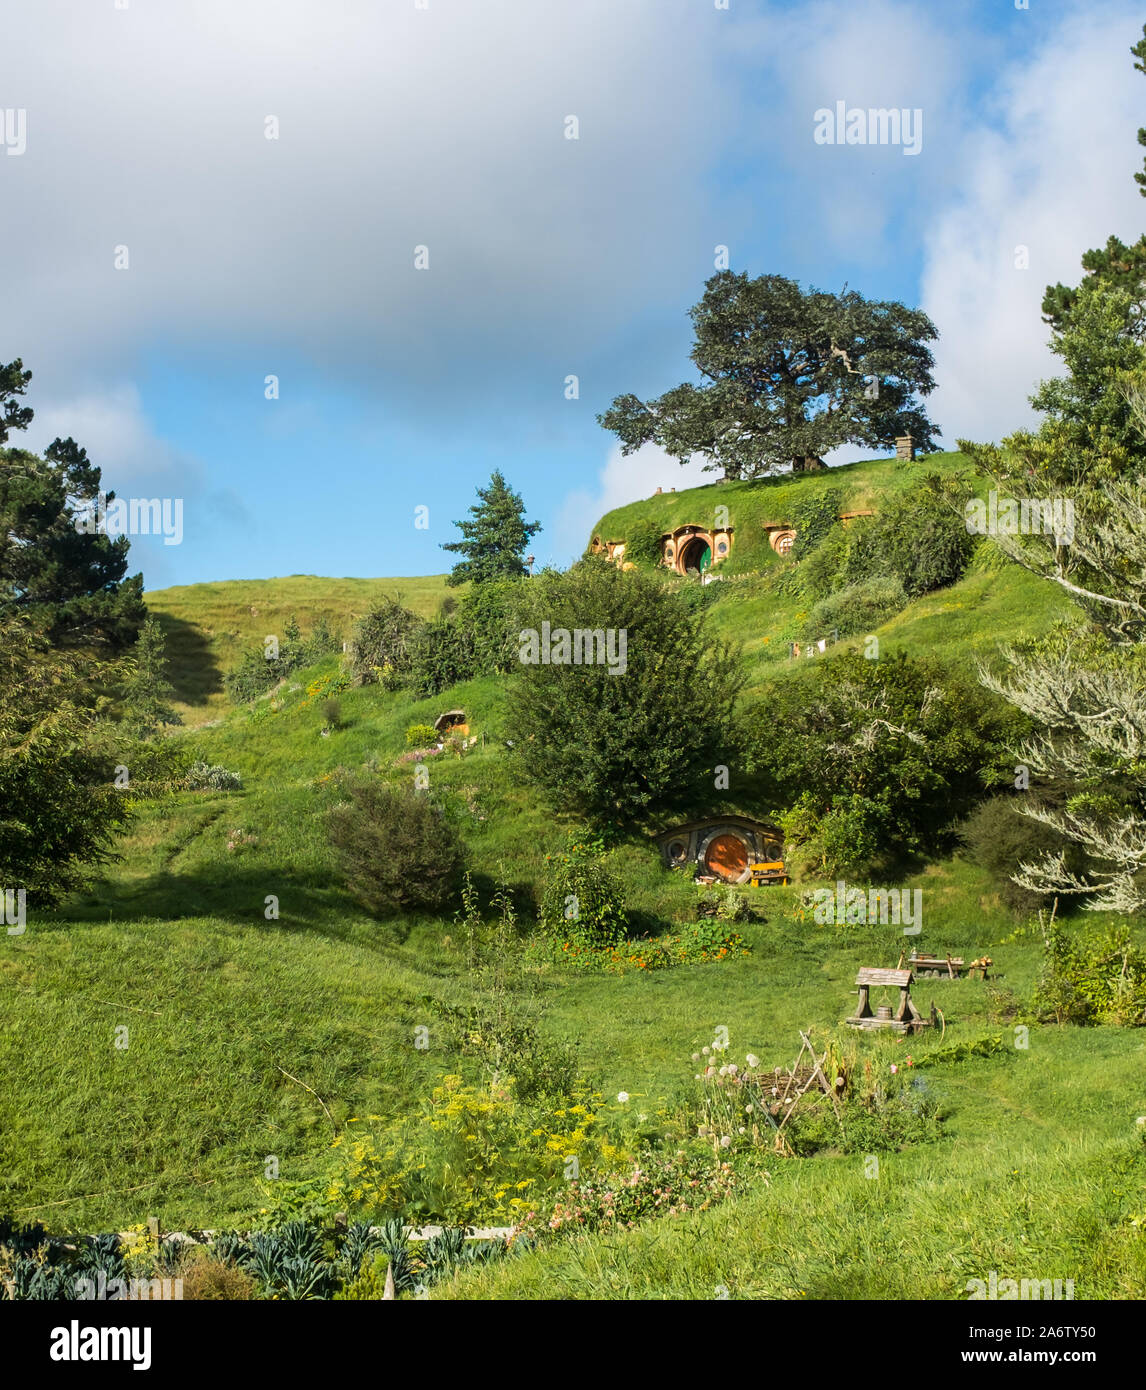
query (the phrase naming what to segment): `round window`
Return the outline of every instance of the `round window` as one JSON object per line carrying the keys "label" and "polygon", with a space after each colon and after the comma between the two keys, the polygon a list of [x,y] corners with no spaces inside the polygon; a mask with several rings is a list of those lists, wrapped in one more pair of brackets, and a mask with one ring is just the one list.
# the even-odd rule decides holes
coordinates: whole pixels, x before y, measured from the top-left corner
{"label": "round window", "polygon": [[686,845],[680,841],[675,841],[669,844],[668,851],[670,859],[675,862],[683,862],[686,856]]}

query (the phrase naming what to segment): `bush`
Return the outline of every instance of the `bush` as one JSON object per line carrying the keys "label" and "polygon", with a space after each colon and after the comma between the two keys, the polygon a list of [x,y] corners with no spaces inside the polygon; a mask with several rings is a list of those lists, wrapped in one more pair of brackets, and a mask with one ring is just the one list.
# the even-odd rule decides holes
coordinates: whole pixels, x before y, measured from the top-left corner
{"label": "bush", "polygon": [[1146,955],[1132,943],[1129,927],[1122,926],[1071,936],[1060,922],[1050,922],[1044,930],[1044,962],[1035,995],[1035,1006],[1040,1013],[1049,1014],[1059,1023],[1143,1026],[1146,1022]]}
{"label": "bush", "polygon": [[460,837],[428,794],[407,789],[397,790],[372,782],[349,785],[349,802],[330,812],[329,827],[331,842],[339,856],[348,887],[372,914],[384,918],[408,911],[440,912],[455,897],[464,864],[464,850]]}
{"label": "bush", "polygon": [[722,922],[742,923],[753,919],[755,914],[746,896],[731,885],[713,885],[700,893],[697,905],[698,919],[714,918]]}
{"label": "bush", "polygon": [[336,698],[332,697],[324,700],[322,706],[322,713],[327,727],[332,730],[339,730],[342,726],[342,711],[341,702]]}
{"label": "bush", "polygon": [[210,765],[203,761],[197,761],[191,765],[187,773],[185,785],[190,790],[233,790],[241,788],[242,780],[240,773],[231,771],[220,765]]}
{"label": "bush", "polygon": [[588,947],[610,947],[624,939],[627,923],[623,890],[619,879],[606,868],[603,846],[596,840],[571,837],[569,846],[563,853],[546,856],[548,872],[541,903],[541,924],[548,934],[563,941],[572,941]]}
{"label": "bush", "polygon": [[817,603],[809,615],[806,631],[809,638],[816,639],[836,630],[841,638],[869,631],[905,608],[909,600],[900,581],[892,578],[875,578],[852,584]]}
{"label": "bush", "polygon": [[1012,797],[1001,795],[983,801],[959,827],[964,856],[987,870],[1003,903],[1015,912],[1025,914],[1050,906],[1052,895],[1036,893],[1015,883],[1011,877],[1021,863],[1038,861],[1044,854],[1067,850],[1068,868],[1077,873],[1082,870],[1084,857],[1077,847],[1072,846],[1054,829],[1021,813]]}
{"label": "bush", "polygon": [[518,661],[518,633],[521,627],[516,618],[529,582],[519,579],[487,580],[471,588],[457,605],[454,621],[463,648],[469,655],[471,674],[475,676],[507,674]]}
{"label": "bush", "polygon": [[634,523],[629,530],[625,543],[623,561],[646,567],[660,567],[663,561],[662,527],[646,518],[642,518]]}
{"label": "bush", "polygon": [[[538,635],[536,656],[540,659],[540,635],[588,631],[614,635],[610,661],[576,664],[558,648],[559,662],[519,661],[509,687],[505,726],[521,776],[540,787],[552,805],[597,826],[620,825],[630,829],[648,818],[693,805],[699,788],[710,787],[712,766],[728,762],[735,731],[732,711],[744,678],[737,653],[707,633],[701,613],[692,610],[679,588],[639,569],[623,574],[606,561],[583,561],[565,574],[544,574],[532,581],[521,629]],[[621,634],[627,644],[622,662]]]}
{"label": "bush", "polygon": [[405,735],[407,748],[414,749],[421,749],[430,746],[436,746],[439,740],[438,732],[431,724],[415,724],[408,727]]}
{"label": "bush", "polygon": [[475,673],[475,657],[471,636],[453,619],[439,618],[421,625],[411,640],[409,651],[409,686],[415,698],[421,699],[435,696],[452,686],[471,679]]}
{"label": "bush", "polygon": [[235,1265],[213,1257],[201,1248],[197,1248],[185,1257],[180,1266],[178,1277],[182,1279],[182,1296],[185,1301],[243,1301],[256,1299],[257,1294],[255,1281],[247,1271]]}
{"label": "bush", "polygon": [[792,857],[800,845],[815,853],[818,868],[829,874],[881,861],[884,865],[947,852],[956,840],[953,822],[968,815],[1013,760],[1009,750],[1029,734],[1029,722],[980,688],[931,661],[891,652],[875,662],[851,652],[820,657],[796,678],[776,682],[765,689],[761,703],[747,713],[747,770],[756,780],[751,792],[758,805],[783,808],[782,824]]}
{"label": "bush", "polygon": [[238,666],[224,677],[224,684],[230,698],[236,703],[250,702],[276,685],[295,671],[312,664],[341,647],[341,638],[329,625],[325,617],[318,618],[309,639],[303,639],[296,621],[293,617],[284,626],[277,657],[269,660],[263,644],[244,653]]}
{"label": "bush", "polygon": [[890,501],[877,516],[852,529],[845,575],[849,582],[879,577],[897,578],[910,599],[954,583],[964,574],[976,545],[962,514],[943,497],[940,488],[927,479],[921,485]]}
{"label": "bush", "polygon": [[411,640],[423,622],[395,598],[384,598],[375,604],[357,624],[351,639],[349,656],[352,679],[355,685],[379,683],[391,689],[409,671],[409,651]]}
{"label": "bush", "polygon": [[829,487],[818,493],[802,495],[792,509],[792,524],[797,534],[790,553],[792,559],[802,561],[811,556],[830,535],[840,535],[844,532],[839,521],[839,516],[844,504],[845,492],[841,487]]}

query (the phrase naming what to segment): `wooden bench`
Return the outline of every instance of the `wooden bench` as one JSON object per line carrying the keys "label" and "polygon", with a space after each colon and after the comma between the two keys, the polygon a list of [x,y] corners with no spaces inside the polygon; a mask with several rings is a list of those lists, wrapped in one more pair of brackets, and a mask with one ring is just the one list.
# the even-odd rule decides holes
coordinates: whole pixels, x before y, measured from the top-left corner
{"label": "wooden bench", "polygon": [[749,867],[751,874],[751,885],[757,887],[772,884],[786,885],[789,881],[784,863],[780,861],[751,863]]}
{"label": "wooden bench", "polygon": [[907,963],[921,977],[944,978],[953,979],[958,978],[964,967],[964,960],[960,957],[926,955],[913,952]]}
{"label": "wooden bench", "polygon": [[[922,1018],[910,995],[913,974],[910,969],[865,968],[860,969],[856,978],[859,994],[859,1002],[855,1014],[845,1021],[851,1026],[860,1029],[888,1029],[907,1034],[932,1025],[936,1022],[933,1004],[930,1019]],[[874,1014],[870,1004],[870,990],[874,987],[898,987],[900,991],[898,1008],[893,1015],[889,1006],[880,1006]]]}
{"label": "wooden bench", "polygon": [[[965,972],[968,978],[973,978],[977,975],[985,981],[988,977],[987,972],[992,963],[989,957],[983,956],[967,965],[962,957],[940,956],[920,954],[913,951],[906,963],[916,972],[918,978],[937,978],[956,979]],[[900,968],[904,963],[904,958],[901,953]]]}

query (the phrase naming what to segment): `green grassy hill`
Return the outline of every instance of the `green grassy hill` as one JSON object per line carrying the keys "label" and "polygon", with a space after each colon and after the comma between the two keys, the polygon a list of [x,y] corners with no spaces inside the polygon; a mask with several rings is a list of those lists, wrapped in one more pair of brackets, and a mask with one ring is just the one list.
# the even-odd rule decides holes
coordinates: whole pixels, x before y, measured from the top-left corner
{"label": "green grassy hill", "polygon": [[355,621],[382,595],[396,596],[403,604],[425,618],[435,611],[446,591],[445,576],[373,580],[295,575],[277,579],[215,582],[151,591],[145,597],[149,609],[160,621],[167,644],[169,677],[176,690],[176,707],[186,723],[199,724],[228,708],[221,680],[245,648],[258,645],[266,635],[281,635],[284,625],[294,616],[306,632],[322,617],[335,629],[349,634]]}
{"label": "green grassy hill", "polygon": [[[6,999],[0,1042],[0,1207],[59,1229],[120,1229],[158,1214],[169,1229],[242,1223],[257,1209],[268,1155],[288,1180],[318,1173],[333,1137],[361,1116],[412,1113],[443,1073],[461,1068],[456,1025],[474,989],[453,919],[372,922],[341,888],[323,828],[341,769],[391,768],[409,726],[461,705],[481,743],[463,758],[434,761],[434,786],[453,792],[476,876],[535,896],[561,828],[511,772],[500,735],[501,682],[484,678],[420,702],[370,686],[342,694],[343,727],[327,735],[307,683],[339,669],[336,655],[288,681],[280,709],[230,707],[220,681],[240,651],[296,614],[305,632],[321,613],[345,629],[375,594],[391,593],[428,615],[444,594],[444,580],[330,580],[301,578],[192,586],[147,596],[168,632],[185,727],[174,735],[244,777],[239,793],[187,793],[142,803],[117,865],[89,892],[0,942],[0,976]],[[1006,1051],[952,1062],[925,1074],[947,1117],[943,1139],[883,1157],[880,1178],[866,1177],[862,1154],[779,1160],[735,1199],[710,1211],[608,1237],[583,1237],[453,1281],[437,1297],[713,1297],[721,1285],[735,1297],[961,1297],[964,1280],[997,1272],[1076,1280],[1077,1297],[1146,1297],[1146,1241],[1130,1221],[1146,1212],[1142,1030],[1032,1028],[1029,1050],[1011,1048],[1005,999],[1030,993],[1042,951],[1001,907],[983,870],[960,859],[930,865],[904,885],[927,890],[927,921],[917,946],[993,956],[1002,995],[969,980],[923,987],[950,1020],[945,1039],[862,1039],[874,1068],[956,1042],[1002,1035]],[[749,953],[718,963],[619,975],[544,970],[538,978],[547,1037],[576,1044],[581,1069],[657,1122],[693,1084],[692,1054],[725,1024],[734,1056],[753,1050],[772,1067],[795,1059],[801,1029],[832,1030],[852,1007],[857,966],[894,963],[904,939],[895,927],[829,928],[805,920],[795,888],[757,891],[766,919],[743,928]],[[966,663],[999,641],[1048,625],[1064,607],[1051,588],[1015,571],[974,567],[959,584],[914,603],[878,631],[888,643]],[[800,673],[785,646],[802,615],[763,584],[743,583],[712,605],[713,625],[744,642],[753,682]],[[761,485],[723,485],[649,500],[609,515],[593,533],[610,536],[641,511],[681,525],[707,496],[734,505],[738,528],[784,508],[796,489],[836,482],[835,474]],[[694,920],[696,889],[663,870],[651,845],[637,840],[615,851],[633,912],[668,925]],[[881,461],[838,471],[856,486],[856,506],[878,505],[881,489],[905,487],[912,472]],[[430,1050],[413,1047],[416,1028],[429,1028]],[[279,920],[264,917],[267,894],[279,899]],[[129,1046],[116,1049],[116,1028],[127,1026]],[[737,540],[738,567],[755,552]]]}

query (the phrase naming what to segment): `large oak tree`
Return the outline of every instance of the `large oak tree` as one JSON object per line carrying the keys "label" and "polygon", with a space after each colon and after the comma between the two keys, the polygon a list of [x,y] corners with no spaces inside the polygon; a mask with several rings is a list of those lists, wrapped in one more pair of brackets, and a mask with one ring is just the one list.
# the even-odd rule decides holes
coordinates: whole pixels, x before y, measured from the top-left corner
{"label": "large oak tree", "polygon": [[916,400],[933,390],[933,358],[927,346],[938,334],[926,314],[891,301],[868,301],[856,292],[803,291],[795,281],[771,274],[752,279],[745,273],[721,271],[708,280],[703,298],[691,311],[696,337],[691,359],[704,379],[701,384],[685,383],[646,403],[633,394],[618,396],[598,421],[619,437],[625,455],[652,441],[683,464],[697,453],[730,478],[753,478],[774,473],[789,465],[796,471],[822,466],[822,455],[842,444],[855,443],[878,449],[893,447],[896,437],[910,434],[920,452],[934,452],[937,431]]}

